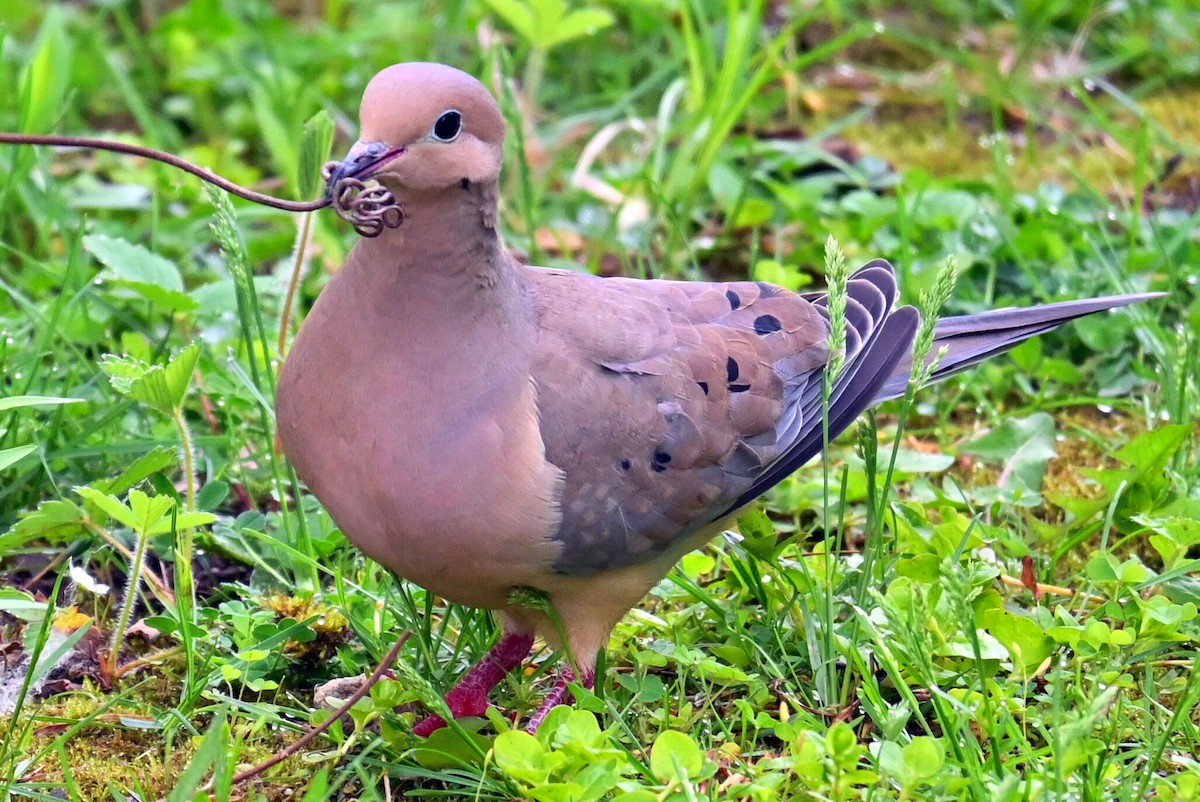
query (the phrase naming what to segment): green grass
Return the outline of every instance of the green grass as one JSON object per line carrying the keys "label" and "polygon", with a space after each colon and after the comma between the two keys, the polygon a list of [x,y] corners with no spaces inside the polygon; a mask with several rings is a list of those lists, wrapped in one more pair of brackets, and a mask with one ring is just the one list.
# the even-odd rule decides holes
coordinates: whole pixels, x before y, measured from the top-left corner
{"label": "green grass", "polygon": [[[492,77],[511,123],[502,222],[508,243],[541,263],[630,275],[765,279],[796,288],[823,284],[825,238],[835,236],[853,265],[879,255],[896,263],[908,302],[931,290],[948,256],[962,271],[945,313],[1123,291],[1169,291],[1167,300],[1080,322],[867,419],[740,521],[740,532],[689,556],[616,628],[594,693],[555,713],[534,740],[496,714],[471,741],[451,729],[423,744],[407,734],[410,701],[433,701],[497,635],[486,613],[446,605],[363,560],[275,453],[272,403],[280,312],[301,219],[217,198],[172,169],[112,154],[0,148],[0,396],[80,399],[0,404],[0,645],[14,642],[0,686],[20,707],[0,728],[0,788],[11,799],[194,799],[191,784],[211,777],[214,799],[472,798],[623,799],[1200,799],[1200,681],[1195,664],[1200,596],[1200,283],[1197,206],[1200,13],[1189,0],[1102,4],[939,1],[918,15],[894,3],[609,2],[591,7],[510,2],[62,3],[4,0],[0,27],[0,130],[104,135],[162,147],[277,195],[301,197],[304,122],[322,110],[335,121],[335,153],[353,140],[358,95],[374,71],[396,60],[436,59]],[[324,717],[311,695],[322,680],[365,673],[407,631],[400,667],[325,736],[244,788],[231,779]],[[355,239],[335,216],[315,215],[300,296],[305,309]],[[500,685],[494,700],[526,717],[544,693],[556,657],[543,650],[531,670]],[[73,645],[94,657],[120,639],[126,646],[103,670],[95,657],[36,688],[33,679]],[[126,616],[160,630],[156,639],[114,636]],[[572,180],[584,151],[594,189]],[[199,485],[189,489],[184,459],[194,460]]]}

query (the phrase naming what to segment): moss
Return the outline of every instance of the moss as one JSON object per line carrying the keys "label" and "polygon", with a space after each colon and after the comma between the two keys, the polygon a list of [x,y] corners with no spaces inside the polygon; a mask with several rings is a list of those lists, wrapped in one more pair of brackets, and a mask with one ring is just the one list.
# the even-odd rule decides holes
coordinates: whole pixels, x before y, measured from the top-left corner
{"label": "moss", "polygon": [[[111,799],[110,789],[139,792],[146,799],[158,798],[171,791],[195,751],[197,739],[182,733],[167,740],[161,730],[129,728],[122,721],[132,719],[152,721],[154,717],[134,704],[115,706],[101,713],[102,699],[83,692],[58,696],[37,710],[33,737],[27,751],[30,756],[45,752],[25,776],[26,781],[67,786],[68,773],[79,799]],[[268,771],[267,779],[260,779],[234,790],[230,800],[266,799],[272,802],[296,799],[311,773],[297,756]],[[257,764],[284,747],[288,741],[271,731],[258,738],[259,729],[236,728],[234,753],[241,769]],[[81,720],[89,723],[63,741],[59,750],[53,743]],[[195,722],[202,731],[204,722]]]}
{"label": "moss", "polygon": [[[1070,187],[1079,185],[1130,198],[1139,182],[1153,180],[1155,174],[1142,175],[1130,142],[1116,142],[1107,131],[1086,128],[1078,130],[1066,116],[1050,114],[1050,126],[1027,125],[1020,112],[1003,112],[1011,134],[1006,154],[996,155],[988,141],[994,129],[990,114],[978,107],[954,108],[954,118],[947,117],[947,104],[926,90],[918,92],[889,87],[879,89],[878,104],[871,115],[849,127],[844,134],[864,151],[885,159],[901,171],[918,169],[939,177],[963,180],[989,180],[997,174],[996,158],[1005,158],[1004,172],[1015,188],[1027,191],[1046,181]],[[1145,117],[1162,135],[1152,139],[1151,166],[1172,157],[1179,142],[1186,142],[1200,125],[1200,88],[1149,96],[1138,104]],[[820,117],[826,126],[861,105],[862,93],[830,90],[823,96],[828,105]],[[1137,132],[1143,122],[1113,101],[1099,98],[1094,101],[1109,111],[1113,131]]]}
{"label": "moss", "polygon": [[348,640],[351,634],[348,619],[335,608],[311,596],[289,596],[279,592],[262,598],[260,602],[263,608],[274,612],[281,618],[291,618],[298,621],[304,621],[316,617],[310,625],[318,637],[308,642],[291,641],[286,645],[287,655],[300,660],[319,661],[328,659],[336,653],[337,648]]}

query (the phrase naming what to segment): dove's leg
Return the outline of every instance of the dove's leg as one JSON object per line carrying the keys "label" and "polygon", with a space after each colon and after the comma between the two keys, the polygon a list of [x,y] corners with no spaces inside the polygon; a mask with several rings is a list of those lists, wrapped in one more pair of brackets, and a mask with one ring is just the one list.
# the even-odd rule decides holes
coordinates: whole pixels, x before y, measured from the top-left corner
{"label": "dove's leg", "polygon": [[[552,708],[561,704],[570,704],[572,700],[567,684],[575,679],[574,671],[569,665],[565,665],[558,675],[558,679],[528,723],[526,730],[529,734],[534,734]],[[590,691],[594,686],[595,674],[594,667],[583,671],[582,685]]]}
{"label": "dove's leg", "polygon": [[[520,665],[532,650],[534,635],[517,632],[505,632],[496,644],[459,682],[446,696],[446,702],[455,718],[485,715],[488,705],[488,694],[508,673]],[[430,715],[416,724],[413,729],[414,734],[424,738],[447,724],[440,716]]]}

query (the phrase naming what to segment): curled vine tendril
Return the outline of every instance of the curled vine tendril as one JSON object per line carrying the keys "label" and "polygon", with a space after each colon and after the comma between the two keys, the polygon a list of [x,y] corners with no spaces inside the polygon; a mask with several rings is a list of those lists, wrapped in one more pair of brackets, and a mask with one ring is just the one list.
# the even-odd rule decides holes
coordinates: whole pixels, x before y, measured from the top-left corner
{"label": "curled vine tendril", "polygon": [[[152,148],[97,138],[53,135],[35,135],[0,132],[0,144],[42,145],[106,150],[156,160],[185,171],[246,200],[287,211],[308,213],[331,205],[337,214],[351,224],[362,237],[376,237],[386,229],[400,226],[404,218],[402,206],[386,188],[376,184],[367,184],[356,178],[346,177],[336,182],[322,199],[302,202],[285,200],[248,189],[193,163],[172,154]],[[323,176],[327,182],[337,162],[329,162],[323,168]]]}
{"label": "curled vine tendril", "polygon": [[[378,184],[367,184],[355,177],[343,177],[329,188],[328,196],[335,210],[344,219],[351,223],[357,232],[364,237],[376,237],[386,228],[398,228],[403,221],[403,207],[386,188]],[[340,163],[336,161],[329,161],[322,167],[322,177],[327,183]]]}

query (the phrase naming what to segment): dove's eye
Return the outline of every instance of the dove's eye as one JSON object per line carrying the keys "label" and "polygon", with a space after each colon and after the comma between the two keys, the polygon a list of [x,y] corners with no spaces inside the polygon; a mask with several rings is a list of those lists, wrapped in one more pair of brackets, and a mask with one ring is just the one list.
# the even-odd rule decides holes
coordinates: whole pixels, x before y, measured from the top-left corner
{"label": "dove's eye", "polygon": [[443,142],[453,141],[459,135],[462,125],[462,118],[460,112],[456,110],[450,110],[441,114],[432,129],[431,134],[434,139]]}

